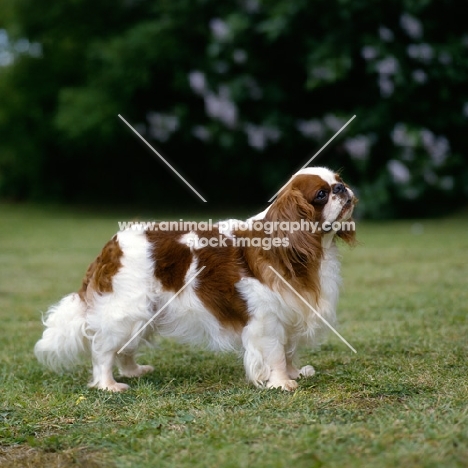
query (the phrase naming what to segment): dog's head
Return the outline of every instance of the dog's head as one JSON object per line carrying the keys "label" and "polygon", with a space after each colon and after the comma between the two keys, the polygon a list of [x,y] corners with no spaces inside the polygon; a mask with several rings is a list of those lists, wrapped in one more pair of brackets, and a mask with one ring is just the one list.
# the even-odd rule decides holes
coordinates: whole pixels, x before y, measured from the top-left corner
{"label": "dog's head", "polygon": [[338,174],[328,169],[319,167],[303,169],[296,173],[286,185],[281,190],[276,201],[277,206],[286,205],[291,209],[290,216],[293,218],[298,215],[305,215],[308,220],[327,225],[350,219],[355,205],[357,201],[352,190],[346,185]]}
{"label": "dog's head", "polygon": [[348,243],[353,244],[355,239],[354,223],[351,218],[357,200],[353,192],[338,174],[326,168],[318,167],[301,169],[280,190],[276,199],[265,213],[265,220],[275,223],[280,227],[282,222],[288,222],[290,226],[300,226],[299,229],[290,229],[288,233],[276,231],[275,235],[288,236],[289,248],[284,250],[285,264],[291,269],[294,262],[302,263],[320,259],[325,237],[329,241],[336,235]]}
{"label": "dog's head", "polygon": [[265,219],[279,221],[308,221],[314,223],[316,232],[325,234],[331,231],[339,232],[340,223],[351,218],[357,200],[353,192],[338,174],[326,168],[316,167],[303,169],[296,173],[279,192],[277,198],[269,208],[265,215]]}

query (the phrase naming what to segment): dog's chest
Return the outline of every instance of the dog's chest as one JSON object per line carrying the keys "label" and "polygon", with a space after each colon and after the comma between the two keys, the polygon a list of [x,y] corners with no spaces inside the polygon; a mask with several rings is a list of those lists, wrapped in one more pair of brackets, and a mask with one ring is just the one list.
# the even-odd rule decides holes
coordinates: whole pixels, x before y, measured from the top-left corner
{"label": "dog's chest", "polygon": [[320,284],[321,288],[320,299],[321,304],[318,305],[322,307],[325,306],[335,308],[338,298],[341,281],[340,272],[340,264],[338,256],[338,251],[337,246],[333,245],[324,251],[324,255],[320,269]]}

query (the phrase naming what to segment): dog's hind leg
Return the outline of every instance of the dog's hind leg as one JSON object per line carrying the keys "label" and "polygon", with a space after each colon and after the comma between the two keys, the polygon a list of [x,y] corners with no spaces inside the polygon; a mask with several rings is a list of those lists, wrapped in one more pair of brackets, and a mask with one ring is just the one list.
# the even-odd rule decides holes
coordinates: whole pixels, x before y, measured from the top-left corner
{"label": "dog's hind leg", "polygon": [[129,388],[128,384],[116,382],[113,376],[113,367],[116,355],[114,351],[98,352],[93,352],[92,360],[93,364],[93,378],[88,387],[90,387],[117,392],[125,391]]}
{"label": "dog's hind leg", "polygon": [[135,360],[135,356],[132,354],[125,354],[117,354],[117,363],[119,370],[120,375],[126,377],[139,377],[154,370],[154,367],[150,365],[138,365]]}

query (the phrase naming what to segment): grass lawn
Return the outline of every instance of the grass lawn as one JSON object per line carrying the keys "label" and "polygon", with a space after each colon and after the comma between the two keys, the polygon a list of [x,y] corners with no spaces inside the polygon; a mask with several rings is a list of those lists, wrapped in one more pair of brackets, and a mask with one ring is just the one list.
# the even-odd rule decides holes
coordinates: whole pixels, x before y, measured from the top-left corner
{"label": "grass lawn", "polygon": [[312,363],[318,372],[312,379],[302,380],[296,393],[256,389],[246,383],[241,361],[234,354],[217,355],[164,340],[155,348],[144,350],[140,362],[154,364],[156,371],[140,379],[129,379],[132,389],[122,395],[87,389],[88,368],[60,376],[41,368],[31,352],[42,331],[41,312],[66,294],[77,289],[88,264],[117,229],[118,216],[92,216],[81,211],[6,205],[0,205],[0,377],[0,466],[5,467],[185,467],[189,466],[210,467],[460,467],[468,465],[468,382],[466,361],[468,344],[468,218],[438,221],[362,223],[358,227],[359,247],[342,249],[344,286],[339,309],[339,332],[359,351],[355,355],[332,333],[320,350],[307,349],[302,352],[303,363]]}

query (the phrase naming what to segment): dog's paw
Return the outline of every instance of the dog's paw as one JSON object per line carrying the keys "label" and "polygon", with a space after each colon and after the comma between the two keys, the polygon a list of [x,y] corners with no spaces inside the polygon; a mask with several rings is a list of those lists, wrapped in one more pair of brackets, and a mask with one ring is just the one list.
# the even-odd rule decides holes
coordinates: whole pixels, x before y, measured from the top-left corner
{"label": "dog's paw", "polygon": [[124,377],[139,377],[151,372],[154,371],[154,367],[150,365],[137,365],[136,367],[129,369],[124,369],[120,370],[120,375]]}
{"label": "dog's paw", "polygon": [[92,386],[95,388],[112,392],[123,392],[129,389],[131,387],[130,386],[124,383],[120,383],[116,382],[110,383],[111,382],[107,383],[99,384]]}
{"label": "dog's paw", "polygon": [[312,377],[315,373],[315,369],[310,365],[306,365],[300,369],[299,374],[300,377]]}
{"label": "dog's paw", "polygon": [[279,388],[286,391],[293,391],[297,389],[298,385],[296,381],[294,380],[271,380],[266,383],[266,387],[269,388]]}

